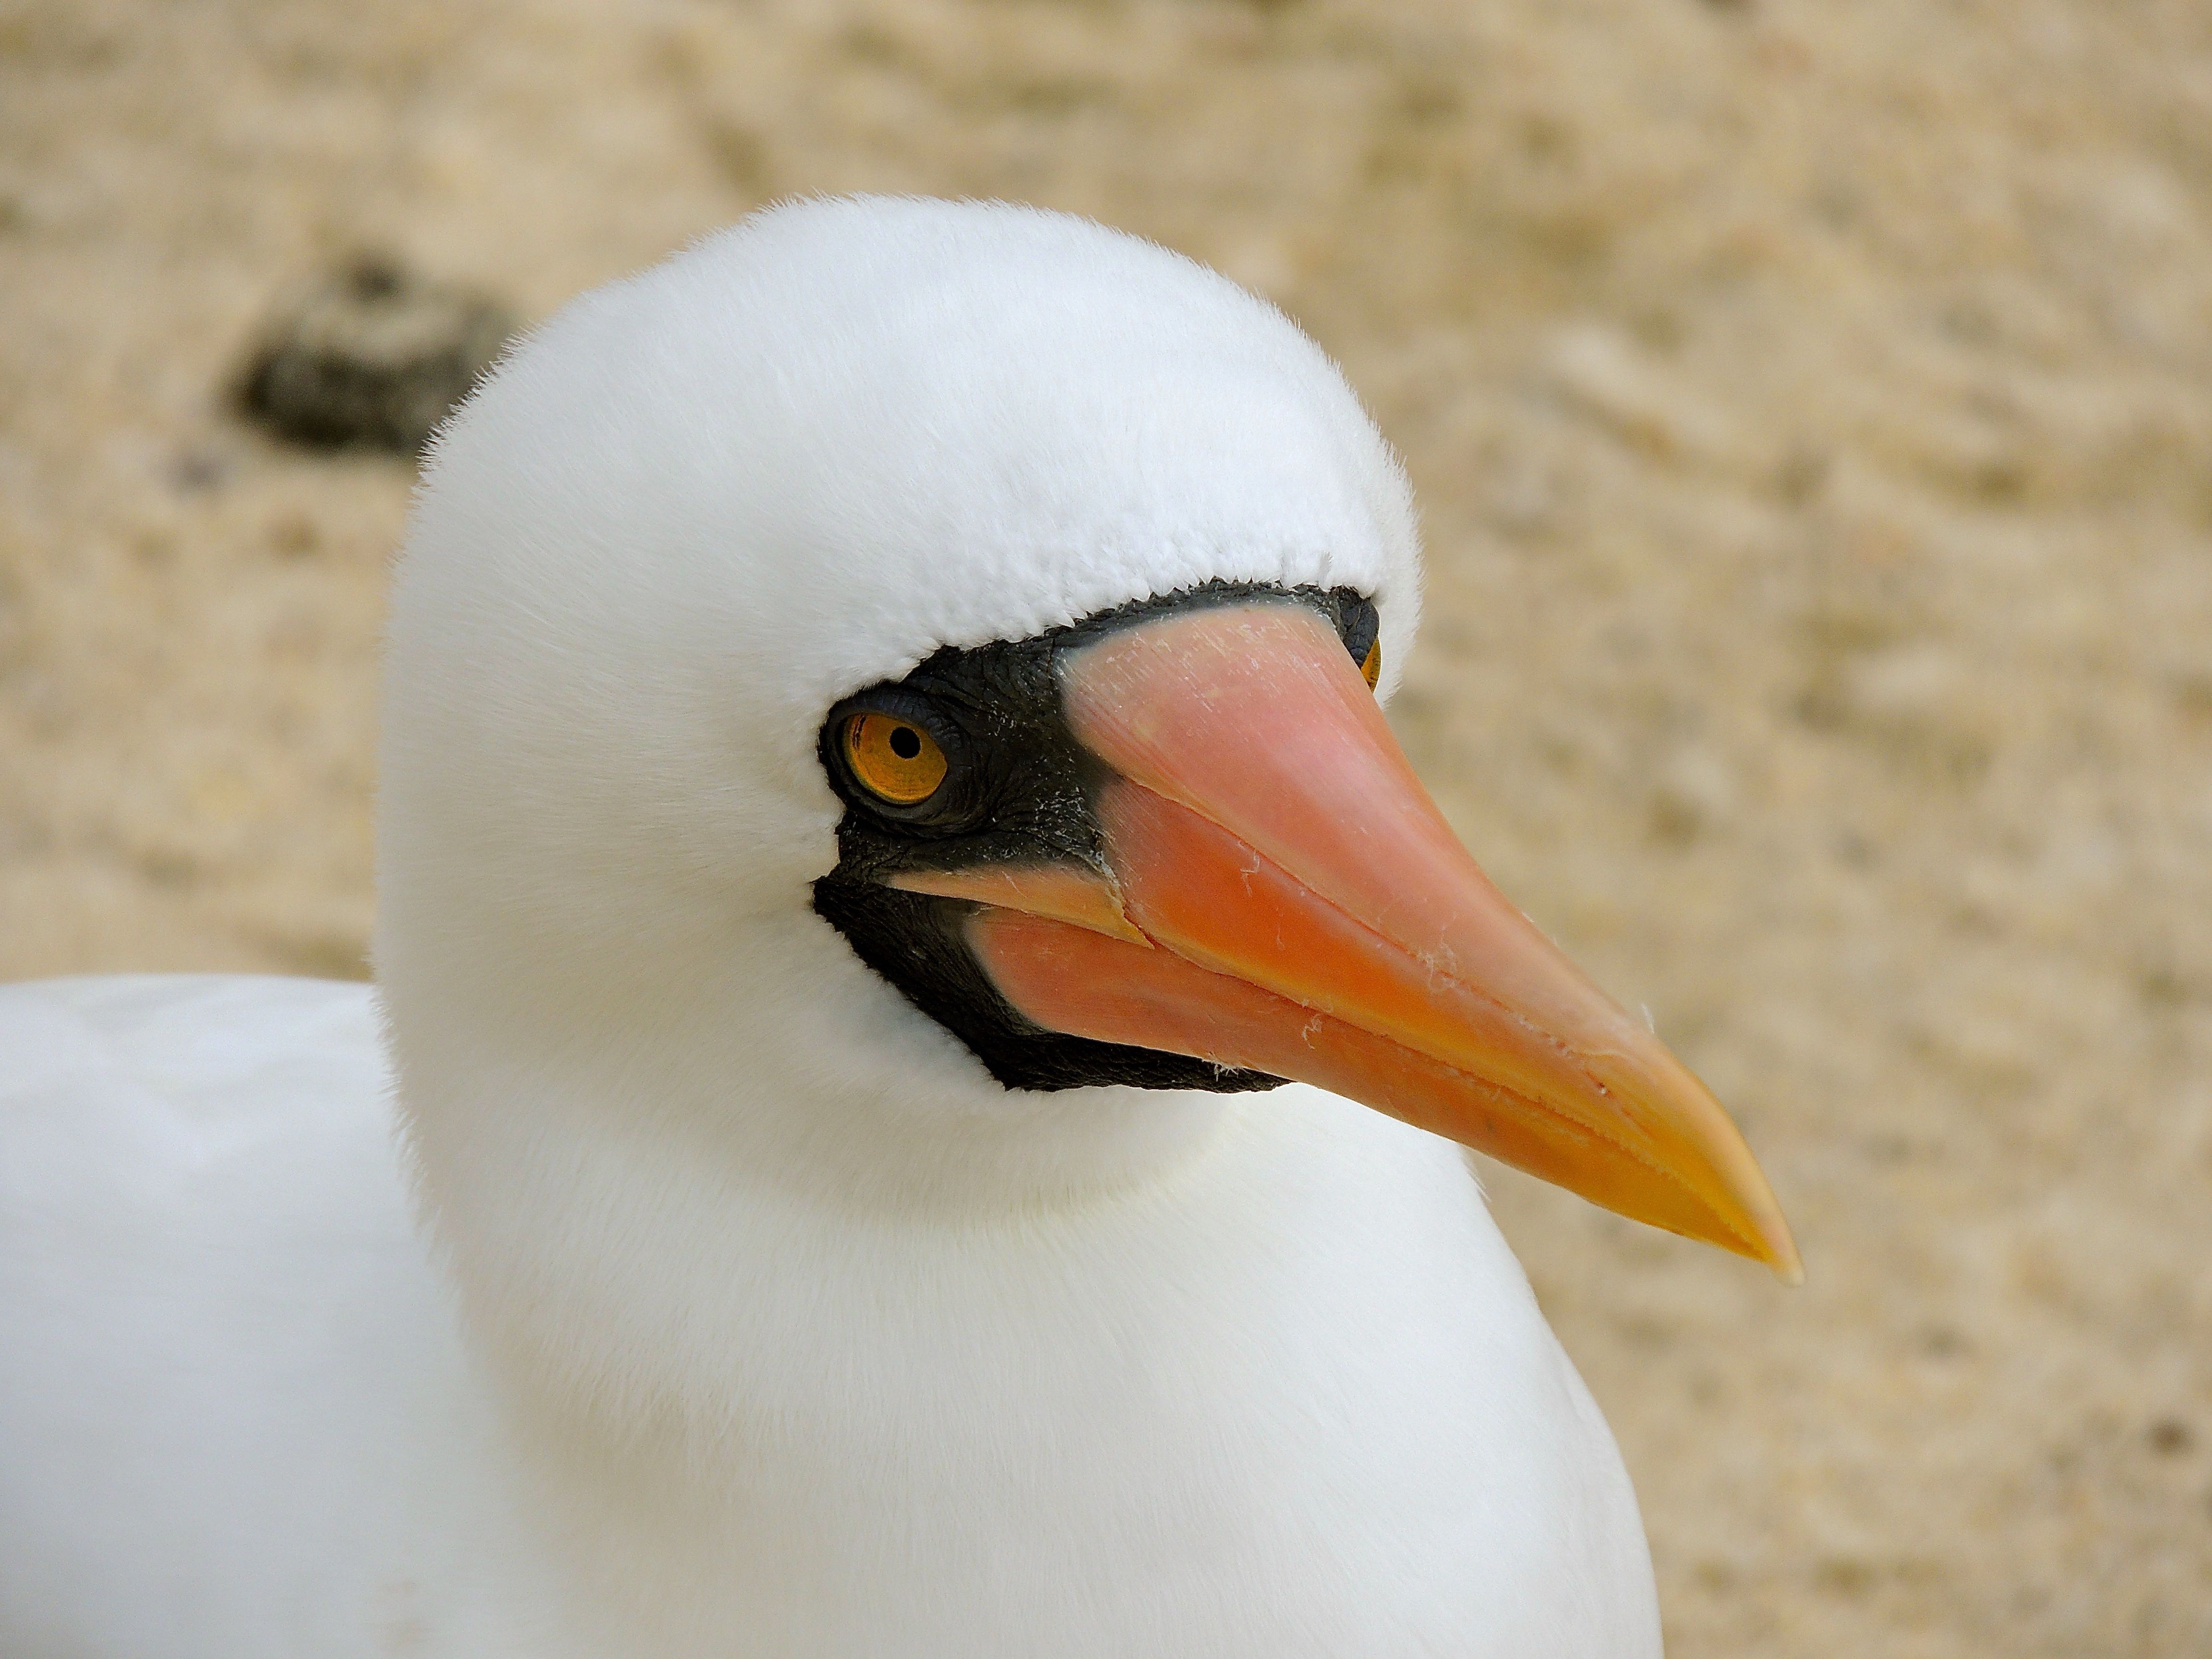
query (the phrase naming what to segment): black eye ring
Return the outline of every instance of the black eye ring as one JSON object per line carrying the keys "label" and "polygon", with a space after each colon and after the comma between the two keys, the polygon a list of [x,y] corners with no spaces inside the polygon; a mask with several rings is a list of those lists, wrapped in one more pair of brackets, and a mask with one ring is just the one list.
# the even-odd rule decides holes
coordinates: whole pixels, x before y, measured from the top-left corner
{"label": "black eye ring", "polygon": [[[818,737],[818,752],[824,769],[842,799],[887,826],[927,834],[954,833],[971,827],[983,817],[988,805],[973,747],[959,726],[925,697],[902,686],[877,687],[842,701],[831,709]],[[856,723],[873,715],[892,723],[884,738],[893,756],[906,761],[915,757],[898,744],[902,737],[918,755],[923,746],[915,733],[923,734],[942,756],[945,769],[941,781],[924,799],[910,800],[896,799],[857,775],[847,744]]]}
{"label": "black eye ring", "polygon": [[1365,672],[1372,659],[1379,671],[1379,613],[1371,599],[1337,590],[1346,595],[1340,604],[1340,630],[1347,651],[1355,663]]}

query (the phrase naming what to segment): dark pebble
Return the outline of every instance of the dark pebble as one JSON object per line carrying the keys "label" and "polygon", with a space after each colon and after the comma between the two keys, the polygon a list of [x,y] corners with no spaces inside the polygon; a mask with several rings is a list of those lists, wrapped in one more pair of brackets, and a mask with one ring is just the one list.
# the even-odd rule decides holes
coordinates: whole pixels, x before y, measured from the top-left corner
{"label": "dark pebble", "polygon": [[283,440],[319,447],[360,447],[419,453],[440,422],[493,362],[518,324],[509,309],[482,293],[419,277],[388,258],[361,258],[283,307],[256,343],[240,383],[240,401],[248,413]]}

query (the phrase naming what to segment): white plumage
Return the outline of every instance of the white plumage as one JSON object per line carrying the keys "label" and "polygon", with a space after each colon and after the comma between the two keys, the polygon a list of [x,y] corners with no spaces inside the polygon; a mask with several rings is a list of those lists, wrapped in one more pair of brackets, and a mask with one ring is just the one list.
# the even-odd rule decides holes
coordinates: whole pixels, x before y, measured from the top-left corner
{"label": "white plumage", "polygon": [[1380,605],[1388,690],[1412,638],[1417,589],[1413,514],[1400,471],[1331,364],[1280,315],[1187,260],[1079,221],[1002,206],[849,200],[781,208],[566,309],[514,355],[444,435],[428,475],[395,593],[386,693],[377,964],[399,1129],[367,988],[264,980],[90,980],[9,988],[0,1003],[0,1652],[15,1656],[1006,1655],[1638,1656],[1659,1650],[1653,1583],[1632,1495],[1607,1431],[1539,1313],[1455,1146],[1309,1087],[1257,1095],[1006,1091],[810,908],[840,814],[814,747],[829,706],[947,646],[1011,639],[1212,579],[1359,587]]}

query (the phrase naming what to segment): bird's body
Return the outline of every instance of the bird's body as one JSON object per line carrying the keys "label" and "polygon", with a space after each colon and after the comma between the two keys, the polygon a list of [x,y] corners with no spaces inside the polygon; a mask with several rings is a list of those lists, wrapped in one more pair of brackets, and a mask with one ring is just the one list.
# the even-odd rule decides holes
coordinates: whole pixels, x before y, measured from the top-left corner
{"label": "bird's body", "polygon": [[927,1217],[856,1236],[852,1218],[787,1194],[752,1192],[728,1206],[730,1265],[759,1264],[726,1305],[737,1389],[726,1468],[672,1468],[672,1440],[597,1445],[495,1400],[409,1212],[368,988],[306,981],[150,977],[59,981],[0,989],[0,1045],[52,1060],[0,1093],[0,1170],[39,1178],[10,1191],[0,1255],[0,1440],[9,1448],[0,1495],[0,1631],[10,1656],[162,1654],[165,1659],[743,1654],[1641,1655],[1657,1651],[1650,1570],[1633,1498],[1603,1423],[1540,1316],[1455,1146],[1312,1089],[1237,1097],[1166,1177],[974,1228]]}
{"label": "bird's body", "polygon": [[396,586],[386,678],[375,990],[272,980],[79,981],[0,991],[0,1653],[20,1659],[417,1654],[568,1659],[1083,1655],[1638,1659],[1660,1645],[1649,1559],[1622,1463],[1447,1134],[1662,1225],[1793,1268],[1772,1196],[1716,1103],[1487,884],[1415,781],[1377,712],[1412,638],[1418,573],[1404,477],[1331,365],[1279,314],[1185,260],[1077,221],[992,205],[858,201],[783,208],[568,308],[497,372],[440,441]]}

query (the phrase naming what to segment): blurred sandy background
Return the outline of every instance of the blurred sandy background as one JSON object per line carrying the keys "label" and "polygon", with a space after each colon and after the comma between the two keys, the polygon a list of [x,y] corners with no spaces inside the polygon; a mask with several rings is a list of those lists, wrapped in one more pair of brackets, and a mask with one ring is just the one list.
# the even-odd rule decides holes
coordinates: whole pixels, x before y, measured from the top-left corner
{"label": "blurred sandy background", "polygon": [[1542,1296],[1622,1437],[1652,1528],[1674,1656],[2196,1656],[2212,1653],[2212,10],[2197,0],[1281,0],[177,4],[0,0],[0,975],[148,968],[356,974],[368,926],[374,635],[410,476],[402,460],[286,451],[239,422],[225,391],[274,295],[362,248],[492,291],[532,317],[782,192],[869,188],[1014,197],[1090,213],[1189,251],[1279,299],[1339,357],[1409,461],[1427,510],[1431,621],[1395,717],[1423,771],[1498,880],[1703,1072],[1740,1115],[1797,1224],[1813,1279],[1803,1292],[1504,1176],[1492,1187]]}

